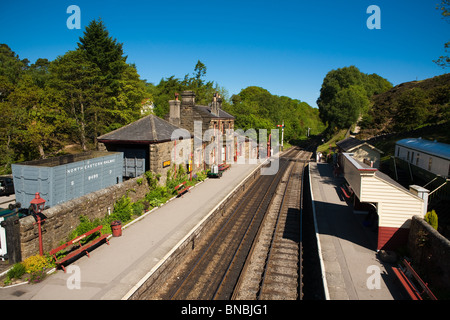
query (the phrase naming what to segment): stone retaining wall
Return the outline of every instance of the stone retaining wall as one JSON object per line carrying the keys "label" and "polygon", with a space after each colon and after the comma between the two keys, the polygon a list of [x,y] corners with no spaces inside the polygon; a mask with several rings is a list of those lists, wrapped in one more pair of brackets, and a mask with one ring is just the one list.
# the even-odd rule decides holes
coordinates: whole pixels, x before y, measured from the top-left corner
{"label": "stone retaining wall", "polygon": [[164,285],[173,272],[179,264],[179,262],[184,260],[186,256],[193,252],[196,243],[201,240],[205,230],[209,230],[221,216],[223,216],[232,203],[252,184],[253,184],[260,174],[260,166],[243,181],[224,199],[213,210],[197,228],[187,235],[183,242],[178,245],[169,256],[158,265],[154,267],[144,279],[142,279],[130,293],[124,297],[124,299],[131,300],[138,300],[145,296],[147,291],[152,292],[153,288],[159,288]]}
{"label": "stone retaining wall", "polygon": [[[147,178],[138,177],[83,196],[55,206],[43,211],[43,213],[46,218],[45,222],[42,226],[43,250],[47,252],[57,247],[66,241],[71,232],[79,225],[79,219],[80,215],[84,215],[91,220],[105,217],[108,213],[108,208],[113,211],[114,204],[118,199],[127,194],[133,202],[143,198],[148,191]],[[22,260],[28,257],[39,253],[39,242],[38,227],[35,220],[32,216],[30,216],[20,219],[20,235]]]}
{"label": "stone retaining wall", "polygon": [[420,216],[414,216],[411,223],[408,242],[408,248],[414,268],[417,271],[424,281],[429,283],[433,288],[449,290],[450,286],[450,241],[433,228]]}

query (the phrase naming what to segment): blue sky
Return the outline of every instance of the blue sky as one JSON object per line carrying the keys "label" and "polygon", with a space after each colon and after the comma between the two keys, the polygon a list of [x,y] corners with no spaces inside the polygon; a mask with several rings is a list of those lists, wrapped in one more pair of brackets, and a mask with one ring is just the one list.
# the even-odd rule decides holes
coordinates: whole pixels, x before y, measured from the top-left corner
{"label": "blue sky", "polygon": [[[124,44],[123,48],[129,63],[135,63],[141,78],[156,84],[164,77],[174,76],[182,79],[186,73],[192,73],[197,60],[201,60],[207,67],[206,79],[215,81],[229,92],[230,96],[251,85],[260,86],[277,95],[284,95],[304,101],[315,107],[323,79],[330,70],[353,65],[365,73],[377,73],[395,85],[408,81],[424,79],[449,72],[431,62],[444,54],[444,43],[450,40],[450,23],[444,20],[436,7],[440,0],[339,0],[307,1],[295,0],[260,1],[247,0],[139,1],[110,1],[58,0],[22,1],[0,0],[0,43],[7,43],[22,59],[27,58],[33,63],[40,57],[52,60],[68,51],[76,48],[79,37],[83,35],[84,29],[91,20],[101,18],[112,36]],[[370,5],[377,5],[381,11],[381,29],[369,30],[365,24],[370,15],[366,11]],[[67,29],[66,22],[71,14],[66,12],[69,5],[78,5],[81,11],[81,29]]]}

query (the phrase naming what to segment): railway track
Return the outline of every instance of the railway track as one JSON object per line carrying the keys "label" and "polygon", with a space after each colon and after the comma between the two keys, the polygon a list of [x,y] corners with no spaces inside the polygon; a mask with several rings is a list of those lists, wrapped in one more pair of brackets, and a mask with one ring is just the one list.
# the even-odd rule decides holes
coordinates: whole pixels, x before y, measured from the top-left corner
{"label": "railway track", "polygon": [[[183,300],[187,299],[198,300],[210,300],[214,299],[229,300],[236,296],[236,288],[242,288],[242,284],[237,285],[247,260],[251,252],[254,252],[254,244],[266,215],[269,210],[273,206],[274,196],[282,182],[286,172],[289,171],[290,180],[294,181],[297,172],[290,169],[293,163],[292,158],[298,159],[298,150],[291,149],[280,158],[279,169],[276,175],[260,176],[225,213],[220,220],[201,243],[197,243],[189,259],[180,265],[167,282],[157,291],[147,292],[142,295],[141,299]],[[271,280],[267,281],[263,288],[270,288]],[[266,280],[277,274],[266,273]],[[270,261],[267,270],[272,269],[274,265]],[[260,297],[266,299],[265,293]],[[293,217],[288,215],[286,219],[290,219]],[[286,200],[286,203],[296,200]]]}
{"label": "railway track", "polygon": [[278,188],[277,193],[261,227],[257,238],[245,265],[234,294],[232,298],[238,300],[242,299],[249,300],[296,300],[302,298],[302,252],[301,229],[302,193],[303,170],[311,154],[302,150],[296,157],[291,159],[291,164]]}

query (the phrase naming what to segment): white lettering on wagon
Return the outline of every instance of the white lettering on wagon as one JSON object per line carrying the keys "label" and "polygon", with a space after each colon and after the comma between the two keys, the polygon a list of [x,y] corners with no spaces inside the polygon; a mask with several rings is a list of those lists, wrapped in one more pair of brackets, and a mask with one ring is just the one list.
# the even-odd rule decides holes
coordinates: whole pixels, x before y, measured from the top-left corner
{"label": "white lettering on wagon", "polygon": [[67,174],[76,173],[84,169],[81,165],[80,167],[70,168],[72,169],[67,169]]}
{"label": "white lettering on wagon", "polygon": [[[91,169],[93,168],[107,164],[115,163],[115,160],[117,159],[108,159],[110,160],[106,160],[92,163],[84,165],[85,166],[80,166],[68,169],[67,170],[67,174],[71,174],[79,172],[79,171]],[[98,178],[98,177],[99,176],[95,177]]]}
{"label": "white lettering on wagon", "polygon": [[89,175],[88,180],[90,180],[96,179],[100,176],[97,174],[95,174],[90,176]]}

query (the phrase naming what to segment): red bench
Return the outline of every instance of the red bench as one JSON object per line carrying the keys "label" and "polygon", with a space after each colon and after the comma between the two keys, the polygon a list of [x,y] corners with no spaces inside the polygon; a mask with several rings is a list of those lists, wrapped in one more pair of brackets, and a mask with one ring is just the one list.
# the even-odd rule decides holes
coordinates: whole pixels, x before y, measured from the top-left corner
{"label": "red bench", "polygon": [[[50,255],[54,258],[56,265],[61,266],[65,273],[66,270],[63,264],[72,258],[82,253],[86,253],[89,258],[90,256],[88,250],[89,248],[105,239],[109,246],[109,242],[107,238],[110,234],[102,234],[101,231],[102,227],[101,225],[97,227],[72,240],[67,242],[64,244],[50,251]],[[78,248],[70,252],[64,257],[60,259],[56,259],[56,254],[61,251],[72,245],[78,245]],[[93,240],[81,246],[81,240],[97,232],[100,232],[100,237]]]}
{"label": "red bench", "polygon": [[[428,289],[428,284],[424,282],[412,267],[410,263],[405,259],[403,261],[405,268],[403,271],[401,268],[392,267],[392,269],[406,291],[412,300],[423,300],[422,296],[425,292],[431,300],[438,300],[429,288]],[[414,286],[412,279],[406,275],[408,274],[412,275],[412,276],[422,289],[421,293],[415,285]]]}
{"label": "red bench", "polygon": [[345,198],[349,199],[351,198],[353,194],[353,190],[348,186],[344,184],[340,188],[343,193],[345,197]]}
{"label": "red bench", "polygon": [[229,167],[230,169],[230,165],[225,163],[221,164],[218,166],[219,171],[224,171],[228,169]]}
{"label": "red bench", "polygon": [[190,191],[191,186],[186,186],[187,181],[184,181],[184,182],[176,186],[175,189],[177,192],[178,196],[182,195],[183,194],[188,191]]}

